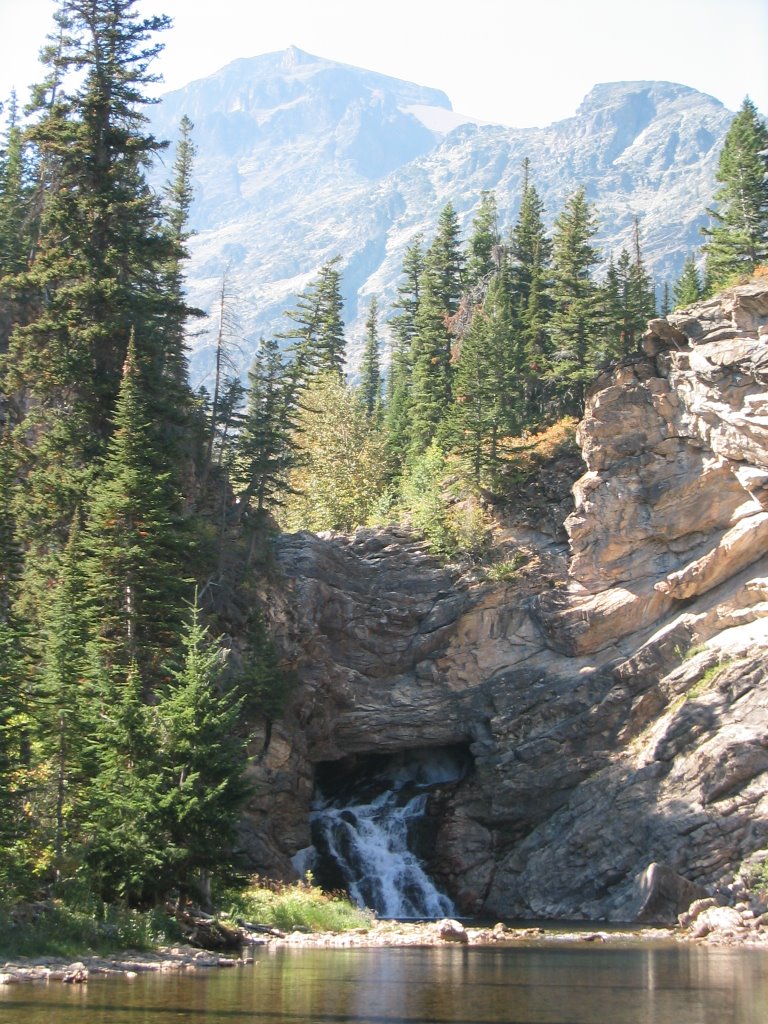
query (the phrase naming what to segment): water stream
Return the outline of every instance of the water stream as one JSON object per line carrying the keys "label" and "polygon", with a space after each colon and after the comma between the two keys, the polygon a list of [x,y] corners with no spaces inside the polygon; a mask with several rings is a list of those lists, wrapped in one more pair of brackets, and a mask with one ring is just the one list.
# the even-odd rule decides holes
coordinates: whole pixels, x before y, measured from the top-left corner
{"label": "water stream", "polygon": [[454,748],[397,755],[354,767],[354,776],[338,766],[321,777],[311,816],[314,849],[312,858],[301,863],[316,872],[321,883],[327,884],[329,879],[345,889],[357,904],[372,909],[382,918],[433,918],[455,914],[451,899],[439,890],[427,871],[421,853],[429,843],[429,825],[425,821],[429,798],[437,789],[460,779],[467,769],[467,758],[463,751]]}
{"label": "water stream", "polygon": [[95,978],[86,985],[0,985],[0,1020],[5,1024],[298,1024],[765,1024],[768,988],[765,951],[667,944],[639,943],[622,946],[576,943],[454,948],[256,950],[256,963],[250,967],[194,973],[140,975],[132,980]]}

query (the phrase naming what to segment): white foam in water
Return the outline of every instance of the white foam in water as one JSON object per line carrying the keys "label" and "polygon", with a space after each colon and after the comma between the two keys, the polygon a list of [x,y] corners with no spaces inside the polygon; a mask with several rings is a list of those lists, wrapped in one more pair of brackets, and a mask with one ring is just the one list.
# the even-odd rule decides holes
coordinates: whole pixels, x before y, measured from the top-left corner
{"label": "white foam in water", "polygon": [[[311,819],[325,846],[343,874],[350,897],[359,905],[371,908],[381,917],[404,918],[428,918],[448,916],[455,913],[452,901],[435,887],[417,856],[408,848],[409,826],[425,814],[428,792],[412,790],[458,779],[461,773],[455,759],[447,755],[415,758],[390,766],[390,771],[383,774],[393,787],[380,792],[366,803],[365,798],[342,805],[333,801],[317,806]],[[408,794],[402,791],[410,783]]]}

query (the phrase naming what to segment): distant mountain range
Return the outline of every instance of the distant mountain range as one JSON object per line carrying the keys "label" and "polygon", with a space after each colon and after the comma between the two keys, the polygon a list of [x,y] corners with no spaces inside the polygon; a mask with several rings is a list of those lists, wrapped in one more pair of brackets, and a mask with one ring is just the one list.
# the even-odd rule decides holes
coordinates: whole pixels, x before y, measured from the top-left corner
{"label": "distant mountain range", "polygon": [[[232,63],[215,74],[166,95],[153,111],[153,130],[162,138],[175,139],[184,113],[195,123],[195,197],[188,285],[191,302],[212,311],[227,267],[234,311],[240,320],[239,346],[233,354],[239,370],[245,373],[259,338],[283,327],[282,315],[330,257],[342,255],[351,372],[360,354],[369,297],[378,295],[383,327],[400,274],[404,249],[418,231],[431,239],[440,210],[451,200],[467,232],[482,191],[495,190],[503,230],[513,224],[519,204],[523,159],[530,159],[531,176],[552,222],[572,189],[583,184],[599,218],[598,243],[606,253],[631,244],[633,217],[639,217],[644,258],[658,283],[676,280],[685,256],[701,243],[699,228],[706,220],[719,153],[733,114],[716,99],[680,84],[661,82],[624,82],[596,85],[573,116],[541,129],[483,124],[455,113],[445,93],[290,49]],[[192,373],[199,384],[211,366],[213,332],[199,334],[192,342]]]}

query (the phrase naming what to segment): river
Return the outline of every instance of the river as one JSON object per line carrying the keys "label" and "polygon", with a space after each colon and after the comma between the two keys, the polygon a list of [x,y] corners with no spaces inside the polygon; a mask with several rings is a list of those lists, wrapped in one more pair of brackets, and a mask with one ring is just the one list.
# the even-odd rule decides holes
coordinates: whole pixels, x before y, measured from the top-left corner
{"label": "river", "polygon": [[768,1018],[768,953],[764,950],[709,947],[669,943],[608,943],[599,946],[578,942],[538,943],[524,946],[332,949],[257,949],[253,966],[180,975],[143,974],[131,979],[92,978],[88,985],[28,984],[0,987],[0,1021],[10,1024],[244,1024],[572,1024],[764,1024]]}

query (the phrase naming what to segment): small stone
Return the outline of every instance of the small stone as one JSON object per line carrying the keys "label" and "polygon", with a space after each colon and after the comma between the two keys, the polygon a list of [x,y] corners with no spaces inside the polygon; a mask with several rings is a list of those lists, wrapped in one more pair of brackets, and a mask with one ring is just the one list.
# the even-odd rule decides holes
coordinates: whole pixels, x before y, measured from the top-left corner
{"label": "small stone", "polygon": [[716,900],[711,897],[704,898],[695,900],[685,912],[678,915],[678,921],[681,927],[687,927],[692,924],[701,913],[709,908],[717,905]]}
{"label": "small stone", "polygon": [[469,936],[464,926],[458,921],[451,919],[442,919],[438,924],[438,931],[440,938],[445,941],[454,942],[465,944],[469,943]]}
{"label": "small stone", "polygon": [[65,971],[61,980],[65,983],[74,984],[82,984],[88,981],[89,972],[84,963],[78,962],[71,965]]}

